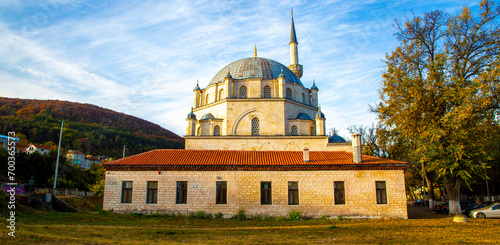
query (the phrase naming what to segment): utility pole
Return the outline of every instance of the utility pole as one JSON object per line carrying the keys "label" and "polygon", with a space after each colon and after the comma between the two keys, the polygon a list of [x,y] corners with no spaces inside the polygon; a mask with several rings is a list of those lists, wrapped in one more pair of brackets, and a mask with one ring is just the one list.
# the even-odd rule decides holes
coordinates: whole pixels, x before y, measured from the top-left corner
{"label": "utility pole", "polygon": [[61,128],[59,142],[57,157],[55,170],[55,174],[53,188],[55,192],[55,190],[57,185],[57,181],[58,169],[60,153],[62,137],[64,123],[64,119],[61,124]]}

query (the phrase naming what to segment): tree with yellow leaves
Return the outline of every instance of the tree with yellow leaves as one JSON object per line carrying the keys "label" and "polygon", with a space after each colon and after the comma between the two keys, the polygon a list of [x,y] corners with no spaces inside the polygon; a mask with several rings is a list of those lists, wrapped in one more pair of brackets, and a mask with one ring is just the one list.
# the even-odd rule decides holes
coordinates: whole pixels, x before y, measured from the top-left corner
{"label": "tree with yellow leaves", "polygon": [[403,23],[396,20],[397,36],[400,43],[396,49],[386,56],[386,68],[380,93],[381,101],[375,109],[382,124],[404,138],[412,152],[411,157],[422,164],[426,174],[433,174],[443,179],[450,203],[450,214],[461,214],[460,203],[460,189],[463,184],[468,185],[468,181],[474,176],[484,173],[484,163],[491,155],[488,144],[497,136],[490,134],[492,128],[497,127],[499,119],[500,37],[499,17],[500,10],[493,2],[485,0],[480,3],[479,16],[473,16],[469,7],[463,7],[462,12],[454,16],[438,11],[427,13],[422,17],[414,16]]}

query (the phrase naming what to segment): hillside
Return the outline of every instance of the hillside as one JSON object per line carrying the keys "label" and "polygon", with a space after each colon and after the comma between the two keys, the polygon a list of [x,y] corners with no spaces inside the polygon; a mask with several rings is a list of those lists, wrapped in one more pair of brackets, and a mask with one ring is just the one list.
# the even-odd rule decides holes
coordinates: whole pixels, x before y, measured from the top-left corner
{"label": "hillside", "polygon": [[17,99],[0,97],[0,134],[6,135],[10,131],[15,131],[17,137],[24,138],[29,142],[53,145],[58,144],[61,120],[65,120],[63,135],[62,148],[67,149],[76,149],[94,155],[103,155],[117,157],[122,156],[123,146],[127,145],[127,155],[141,153],[152,149],[165,148],[184,148],[184,142],[183,138],[160,126],[139,118],[93,105],[54,100]]}

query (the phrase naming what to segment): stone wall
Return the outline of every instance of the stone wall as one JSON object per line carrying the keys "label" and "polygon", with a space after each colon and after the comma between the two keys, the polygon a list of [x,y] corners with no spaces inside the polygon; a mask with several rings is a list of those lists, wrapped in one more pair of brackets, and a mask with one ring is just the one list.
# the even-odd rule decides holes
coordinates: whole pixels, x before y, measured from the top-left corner
{"label": "stone wall", "polygon": [[[142,212],[146,213],[155,212],[184,213],[203,211],[214,214],[220,212],[227,217],[236,213],[243,208],[249,216],[260,214],[272,216],[285,216],[289,211],[302,210],[303,216],[319,218],[323,215],[332,216],[357,216],[407,218],[407,212],[404,175],[403,170],[346,170],[344,171],[160,171],[108,171],[106,175],[104,201],[104,210],[112,209],[117,212]],[[345,181],[345,205],[334,205],[333,181]],[[146,204],[146,195],[147,181],[158,181],[158,195],[157,204]],[[187,204],[176,204],[176,181],[188,181]],[[260,200],[261,194],[260,185],[263,181],[272,183],[272,205],[261,205]],[[121,189],[122,181],[133,181],[132,204],[121,204]],[[216,192],[216,181],[227,181],[227,204],[215,204]],[[288,205],[288,181],[297,181],[299,186],[299,205]],[[375,181],[386,181],[387,193],[387,204],[377,204],[376,196]]]}

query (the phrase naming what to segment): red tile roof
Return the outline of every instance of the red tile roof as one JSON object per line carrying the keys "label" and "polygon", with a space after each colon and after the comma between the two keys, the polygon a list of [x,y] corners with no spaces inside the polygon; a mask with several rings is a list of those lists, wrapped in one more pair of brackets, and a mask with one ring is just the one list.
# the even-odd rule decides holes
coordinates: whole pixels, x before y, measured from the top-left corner
{"label": "red tile roof", "polygon": [[150,151],[105,163],[102,165],[108,170],[218,170],[321,170],[350,169],[403,169],[407,166],[405,162],[386,159],[363,155],[363,162],[358,164],[352,162],[352,153],[343,151],[309,151],[310,162],[303,162],[303,151],[248,151],[226,150],[194,150],[172,149],[160,149]]}
{"label": "red tile roof", "polygon": [[53,147],[46,146],[39,144],[35,143],[31,143],[27,146],[32,145],[36,147],[36,148],[40,148],[48,150],[51,150],[52,148]]}

